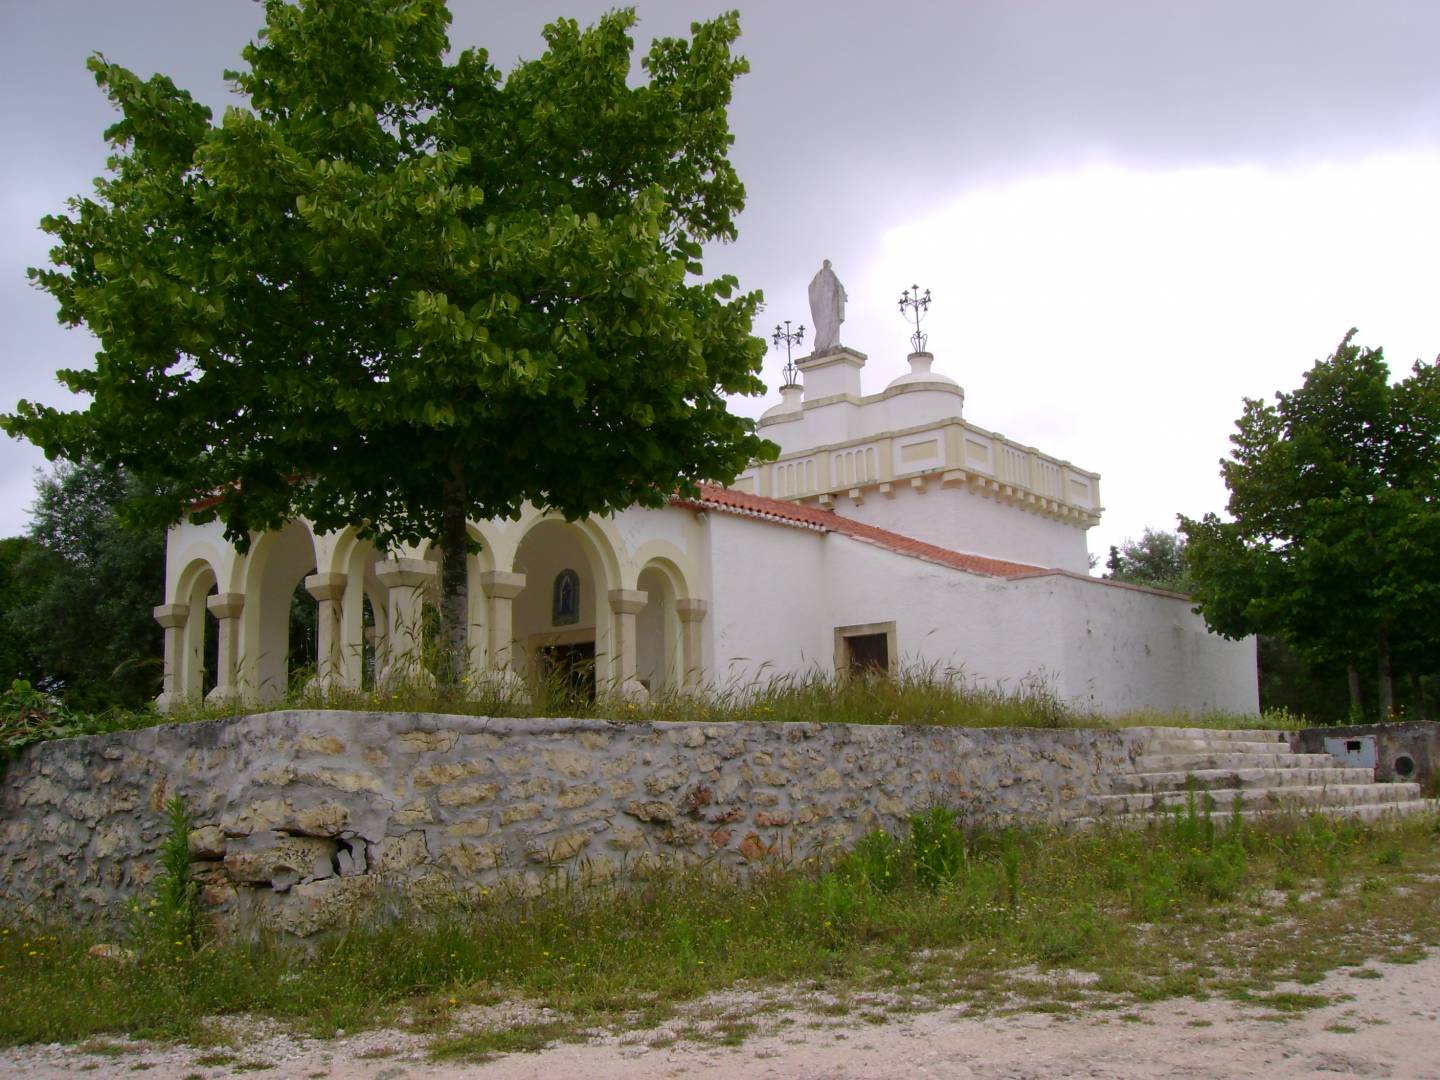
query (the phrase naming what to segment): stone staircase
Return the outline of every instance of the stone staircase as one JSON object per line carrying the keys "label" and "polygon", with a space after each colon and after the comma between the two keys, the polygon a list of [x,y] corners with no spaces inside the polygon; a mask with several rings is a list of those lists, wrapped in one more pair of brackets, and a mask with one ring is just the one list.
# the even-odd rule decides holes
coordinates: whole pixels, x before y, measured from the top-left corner
{"label": "stone staircase", "polygon": [[1114,775],[1110,793],[1090,797],[1090,822],[1146,819],[1158,810],[1184,806],[1194,789],[1199,807],[1209,805],[1215,815],[1228,817],[1237,803],[1244,819],[1275,812],[1321,813],[1370,820],[1424,811],[1433,807],[1416,783],[1375,783],[1372,769],[1345,767],[1328,754],[1293,753],[1287,732],[1260,730],[1223,730],[1155,727],[1131,729],[1133,772]]}

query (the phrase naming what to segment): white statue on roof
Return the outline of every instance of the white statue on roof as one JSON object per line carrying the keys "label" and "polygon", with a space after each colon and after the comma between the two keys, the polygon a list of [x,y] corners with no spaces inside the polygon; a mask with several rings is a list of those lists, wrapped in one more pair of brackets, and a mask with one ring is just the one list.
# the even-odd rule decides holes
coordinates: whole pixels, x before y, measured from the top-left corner
{"label": "white statue on roof", "polygon": [[813,278],[808,289],[809,301],[815,332],[813,354],[819,357],[839,347],[839,329],[845,318],[846,291],[833,270],[829,259],[825,259],[822,267]]}

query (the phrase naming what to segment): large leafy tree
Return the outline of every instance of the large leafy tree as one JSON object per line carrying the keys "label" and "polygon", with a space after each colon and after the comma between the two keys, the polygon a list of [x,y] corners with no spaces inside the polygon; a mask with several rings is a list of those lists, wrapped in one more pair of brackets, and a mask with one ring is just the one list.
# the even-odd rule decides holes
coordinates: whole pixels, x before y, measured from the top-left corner
{"label": "large leafy tree", "polygon": [[527,500],[573,517],[638,504],[655,506],[701,479],[727,480],[767,448],[749,422],[726,411],[724,394],[758,392],[763,342],[749,334],[760,294],[737,295],[733,278],[703,279],[702,243],[732,239],[744,192],[729,161],[728,101],[746,62],[731,53],[740,28],[735,13],[693,26],[690,38],[654,41],[631,85],[633,11],[614,11],[588,30],[562,19],[545,28],[546,52],[503,76],[477,48],[449,58],[444,0],[266,0],[266,25],[229,78],[249,107],[228,108],[220,121],[163,75],[144,80],[96,55],[89,65],[122,117],[106,134],[115,151],[94,193],[42,223],[57,239],[52,268],[31,275],[58,300],[62,322],[87,325],[101,341],[94,368],[60,373],[65,385],[93,400],[79,413],[22,402],[4,426],[50,453],[124,469],[151,491],[130,513],[148,523],[173,522],[214,491],[227,536],[243,549],[254,533],[302,514],[324,529],[360,522],[384,545],[439,537],[443,553],[442,615],[453,675],[464,648],[466,519],[511,515]]}
{"label": "large leafy tree", "polygon": [[1199,609],[1213,630],[1231,637],[1252,633],[1275,633],[1314,666],[1377,664],[1380,712],[1388,715],[1393,705],[1392,673],[1398,663],[1417,676],[1435,671],[1439,638],[1434,617],[1440,593],[1440,365],[1417,363],[1407,378],[1393,385],[1381,350],[1356,346],[1352,329],[1332,356],[1315,364],[1298,390],[1277,394],[1274,403],[1248,399],[1232,440],[1234,451],[1220,466],[1230,493],[1228,522],[1211,513],[1199,521],[1182,519]]}
{"label": "large leafy tree", "polygon": [[24,678],[64,695],[68,705],[86,709],[138,706],[156,694],[160,679],[160,630],[150,612],[164,584],[164,533],[160,528],[136,529],[121,523],[117,509],[142,493],[135,481],[88,461],[75,465],[63,464],[38,477],[31,529],[23,542],[0,540],[0,546],[17,557],[5,566],[10,582],[3,599],[3,631],[13,647],[22,647],[31,671],[4,675]]}

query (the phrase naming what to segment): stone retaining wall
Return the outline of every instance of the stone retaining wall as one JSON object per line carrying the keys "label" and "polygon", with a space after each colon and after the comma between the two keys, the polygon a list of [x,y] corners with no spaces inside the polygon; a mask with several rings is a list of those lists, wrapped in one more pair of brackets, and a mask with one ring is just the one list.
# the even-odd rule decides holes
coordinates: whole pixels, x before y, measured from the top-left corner
{"label": "stone retaining wall", "polygon": [[206,904],[224,921],[265,919],[301,935],[318,930],[360,901],[394,887],[464,894],[499,885],[533,888],[549,875],[604,876],[645,862],[713,860],[725,865],[801,859],[851,842],[873,828],[898,829],[910,813],[941,803],[977,820],[1063,821],[1085,815],[1085,798],[1102,791],[1105,774],[1129,768],[1136,744],[1127,732],[858,726],[831,724],[649,724],[292,710],[54,742],[31,747],[11,763],[0,785],[0,905],[81,918],[116,914],[125,898],[143,895],[156,870],[166,799],[179,795],[192,817],[191,852]]}

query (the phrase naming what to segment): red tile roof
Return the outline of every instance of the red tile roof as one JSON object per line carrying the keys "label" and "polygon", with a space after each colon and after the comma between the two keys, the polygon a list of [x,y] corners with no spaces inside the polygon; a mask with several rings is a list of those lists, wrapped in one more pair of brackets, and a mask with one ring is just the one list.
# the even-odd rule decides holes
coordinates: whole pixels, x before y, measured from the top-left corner
{"label": "red tile roof", "polygon": [[778,523],[820,531],[839,533],[861,542],[870,543],[903,554],[989,577],[1033,576],[1058,572],[1047,568],[958,552],[844,517],[833,512],[708,484],[701,484],[699,500],[676,499],[675,504],[760,518]]}

